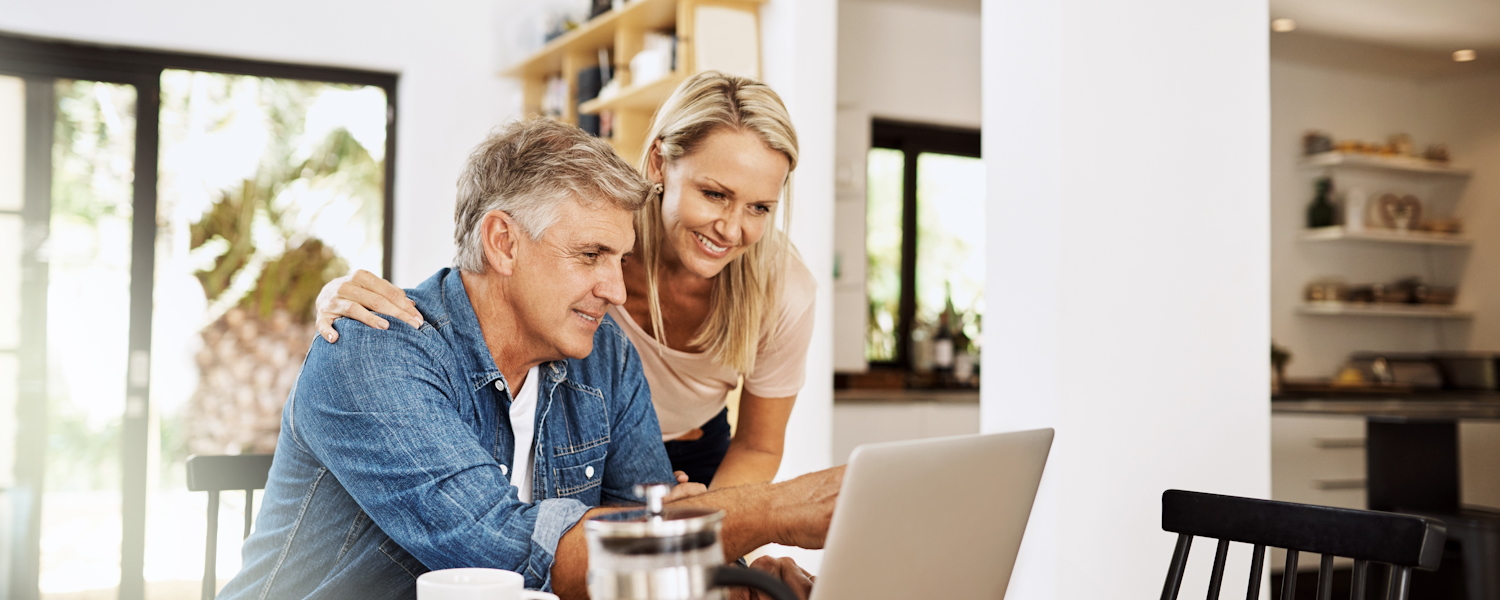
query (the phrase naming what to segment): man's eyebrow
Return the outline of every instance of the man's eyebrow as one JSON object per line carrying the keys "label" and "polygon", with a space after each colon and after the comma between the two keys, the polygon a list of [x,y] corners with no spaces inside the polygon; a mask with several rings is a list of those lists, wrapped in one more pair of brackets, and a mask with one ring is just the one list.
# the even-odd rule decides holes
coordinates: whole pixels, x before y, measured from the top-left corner
{"label": "man's eyebrow", "polygon": [[614,254],[619,252],[610,246],[598,243],[584,243],[574,247],[575,252],[585,253],[589,252],[605,254]]}

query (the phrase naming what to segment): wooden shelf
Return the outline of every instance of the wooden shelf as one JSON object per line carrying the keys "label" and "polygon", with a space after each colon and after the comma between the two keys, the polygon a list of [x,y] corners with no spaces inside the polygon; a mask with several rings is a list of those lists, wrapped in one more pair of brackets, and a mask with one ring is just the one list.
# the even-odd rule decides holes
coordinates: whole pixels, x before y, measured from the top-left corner
{"label": "wooden shelf", "polygon": [[1473,315],[1472,311],[1446,306],[1366,303],[1317,302],[1303,304],[1297,308],[1300,314],[1322,316],[1351,316],[1444,319],[1471,319]]}
{"label": "wooden shelf", "polygon": [[583,52],[602,47],[614,46],[616,30],[621,26],[648,30],[673,28],[676,18],[677,0],[632,0],[618,10],[611,10],[591,19],[577,28],[549,41],[539,50],[522,61],[504,70],[501,75],[525,78],[540,78],[562,71],[564,56],[571,52]]}
{"label": "wooden shelf", "polygon": [[1461,235],[1415,231],[1401,232],[1395,230],[1369,229],[1354,231],[1346,230],[1342,225],[1304,230],[1301,236],[1302,241],[1317,242],[1352,241],[1455,247],[1470,247],[1474,241]]}
{"label": "wooden shelf", "polygon": [[687,76],[679,72],[672,72],[646,84],[629,86],[609,98],[591,100],[583,103],[578,107],[581,114],[596,114],[602,111],[623,109],[638,109],[653,112]]}
{"label": "wooden shelf", "polygon": [[[553,117],[564,123],[579,125],[579,116],[607,111],[611,113],[609,143],[626,162],[638,162],[656,110],[677,86],[699,70],[697,37],[707,36],[712,41],[718,38],[717,28],[731,26],[736,33],[751,33],[744,29],[747,23],[754,23],[753,43],[736,42],[732,47],[722,48],[709,44],[715,53],[732,52],[754,53],[759,65],[759,7],[767,0],[629,0],[617,9],[606,12],[543,45],[538,51],[503,70],[500,75],[519,79],[522,89],[522,111],[528,114],[543,113],[543,106],[561,112]],[[654,81],[636,83],[629,64],[643,50],[652,33],[675,33],[674,71]],[[597,66],[603,50],[607,51],[614,76],[624,87],[608,98],[578,103],[578,74]],[[725,9],[750,17],[731,24],[719,18]],[[700,23],[699,14],[718,15]],[[559,78],[564,85],[554,84]]]}
{"label": "wooden shelf", "polygon": [[1335,152],[1322,153],[1304,157],[1301,162],[1301,166],[1309,168],[1344,167],[1387,171],[1408,174],[1466,177],[1471,174],[1471,170],[1448,163],[1413,157],[1388,156]]}

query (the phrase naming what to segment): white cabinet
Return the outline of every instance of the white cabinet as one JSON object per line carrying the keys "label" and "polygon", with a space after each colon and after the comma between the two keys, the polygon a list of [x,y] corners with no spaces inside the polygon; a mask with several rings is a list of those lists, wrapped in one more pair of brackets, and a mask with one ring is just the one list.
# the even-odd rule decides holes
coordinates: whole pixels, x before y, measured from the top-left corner
{"label": "white cabinet", "polygon": [[845,464],[854,448],[862,444],[979,433],[979,405],[976,392],[972,401],[917,399],[907,401],[886,398],[868,401],[841,399],[834,403],[832,448],[834,464]]}
{"label": "white cabinet", "polygon": [[[1272,500],[1360,509],[1365,508],[1365,419],[1357,417],[1290,415],[1273,415],[1271,420]],[[1299,557],[1298,571],[1318,570],[1320,556],[1308,553]],[[1271,554],[1271,570],[1281,572],[1285,563],[1285,552],[1274,548]],[[1338,561],[1335,566],[1348,567],[1352,562]]]}
{"label": "white cabinet", "polygon": [[1273,415],[1271,423],[1272,445],[1272,499],[1283,501],[1361,509],[1365,508],[1365,419],[1354,417]]}

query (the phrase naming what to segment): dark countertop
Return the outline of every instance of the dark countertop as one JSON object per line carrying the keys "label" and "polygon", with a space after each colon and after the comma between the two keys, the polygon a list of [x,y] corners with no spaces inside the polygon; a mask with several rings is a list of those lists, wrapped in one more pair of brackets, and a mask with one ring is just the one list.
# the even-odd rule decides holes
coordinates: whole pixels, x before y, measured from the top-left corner
{"label": "dark countertop", "polygon": [[1489,391],[1415,390],[1372,391],[1366,390],[1351,392],[1322,390],[1284,392],[1272,396],[1272,414],[1304,414],[1334,416],[1356,416],[1396,422],[1411,421],[1449,421],[1459,419],[1500,419],[1500,392]]}
{"label": "dark countertop", "polygon": [[975,404],[979,403],[979,389],[936,389],[932,390],[914,389],[839,389],[834,391],[834,400],[835,404],[851,403],[874,404],[910,403]]}

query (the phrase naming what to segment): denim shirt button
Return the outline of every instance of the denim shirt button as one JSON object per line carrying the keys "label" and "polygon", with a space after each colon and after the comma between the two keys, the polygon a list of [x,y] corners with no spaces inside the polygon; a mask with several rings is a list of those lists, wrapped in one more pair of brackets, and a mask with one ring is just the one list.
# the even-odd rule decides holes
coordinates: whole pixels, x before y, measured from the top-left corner
{"label": "denim shirt button", "polygon": [[494,386],[497,391],[505,391],[505,385],[503,380],[496,380]]}
{"label": "denim shirt button", "polygon": [[502,474],[508,476],[508,468],[507,466],[502,464],[500,467]]}
{"label": "denim shirt button", "polygon": [[594,467],[592,465],[585,467],[585,474],[587,478],[592,478],[594,474]]}

